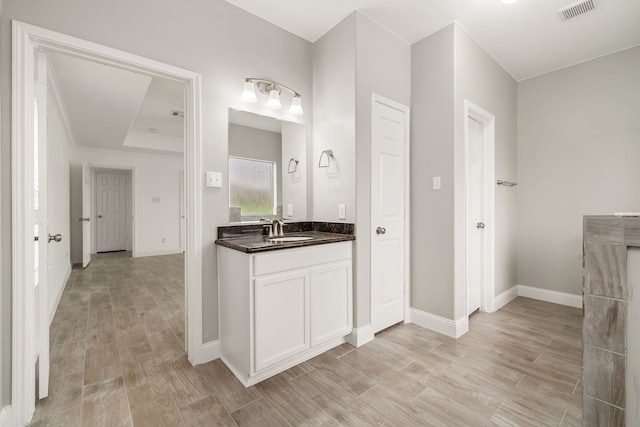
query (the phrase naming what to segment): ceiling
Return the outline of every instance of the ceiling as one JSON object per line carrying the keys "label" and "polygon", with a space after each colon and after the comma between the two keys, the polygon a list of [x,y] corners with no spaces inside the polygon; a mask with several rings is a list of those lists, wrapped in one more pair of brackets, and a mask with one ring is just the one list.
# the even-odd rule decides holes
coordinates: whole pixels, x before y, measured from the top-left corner
{"label": "ceiling", "polygon": [[310,41],[314,42],[350,13],[357,10],[409,43],[414,43],[456,21],[499,63],[518,81],[549,72],[640,44],[640,0],[593,0],[596,9],[562,23],[557,10],[573,4],[575,0],[520,0],[512,4],[505,4],[499,0],[262,0],[225,0]]}
{"label": "ceiling", "polygon": [[171,80],[153,77],[116,67],[60,53],[49,53],[50,62],[72,135],[74,146],[119,150],[164,152],[182,155],[184,135],[184,118],[170,115],[172,111],[184,112],[184,85]]}

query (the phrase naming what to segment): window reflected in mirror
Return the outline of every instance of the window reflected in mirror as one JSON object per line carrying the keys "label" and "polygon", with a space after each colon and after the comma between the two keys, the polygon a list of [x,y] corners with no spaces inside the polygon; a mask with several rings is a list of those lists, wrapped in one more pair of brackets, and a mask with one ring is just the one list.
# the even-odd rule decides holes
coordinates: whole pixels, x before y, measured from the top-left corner
{"label": "window reflected in mirror", "polygon": [[277,186],[276,182],[277,172],[276,162],[254,159],[240,158],[229,156],[229,176],[230,208],[239,208],[242,216],[259,216],[261,215],[268,216],[277,214]]}

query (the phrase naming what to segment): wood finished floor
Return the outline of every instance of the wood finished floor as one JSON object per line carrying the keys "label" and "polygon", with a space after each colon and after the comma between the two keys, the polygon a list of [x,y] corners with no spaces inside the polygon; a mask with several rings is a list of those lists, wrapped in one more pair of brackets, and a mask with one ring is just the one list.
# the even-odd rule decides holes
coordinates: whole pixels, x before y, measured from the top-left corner
{"label": "wood finished floor", "polygon": [[37,404],[32,426],[276,426],[321,425],[448,426],[581,426],[581,310],[523,298],[516,299],[494,314],[477,313],[471,317],[469,333],[455,340],[411,324],[395,326],[377,335],[375,340],[357,349],[345,344],[252,387],[245,389],[219,360],[192,368],[184,351],[184,317],[183,260],[181,255],[132,259],[128,253],[98,255],[86,270],[73,269],[51,328],[51,395]]}

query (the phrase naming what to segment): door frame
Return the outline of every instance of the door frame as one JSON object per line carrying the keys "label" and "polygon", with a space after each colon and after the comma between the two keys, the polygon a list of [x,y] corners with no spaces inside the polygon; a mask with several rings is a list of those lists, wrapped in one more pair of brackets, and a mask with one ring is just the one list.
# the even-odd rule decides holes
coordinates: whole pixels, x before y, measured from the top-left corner
{"label": "door frame", "polygon": [[466,99],[464,105],[464,165],[462,181],[464,186],[464,223],[461,229],[464,236],[464,263],[461,267],[464,271],[464,298],[465,316],[467,320],[469,315],[467,312],[468,285],[467,274],[469,261],[468,252],[468,236],[467,229],[469,220],[467,202],[467,185],[469,158],[469,117],[481,124],[482,128],[482,149],[484,180],[484,196],[483,205],[485,227],[482,246],[485,254],[482,261],[483,278],[481,286],[480,310],[486,312],[494,312],[495,286],[495,234],[496,230],[495,213],[495,116]]}
{"label": "door frame", "polygon": [[186,179],[187,221],[187,246],[185,256],[185,279],[187,311],[187,349],[189,361],[193,364],[204,362],[202,331],[202,201],[203,184],[201,177],[201,76],[197,73],[140,56],[13,20],[12,25],[12,125],[11,129],[12,175],[12,346],[12,401],[11,414],[13,423],[23,425],[29,421],[35,411],[35,372],[31,362],[35,353],[35,338],[32,333],[35,312],[32,305],[34,276],[33,225],[33,201],[31,197],[33,185],[33,102],[34,53],[41,48],[99,61],[148,75],[176,80],[186,85],[185,114],[185,148],[184,163]]}
{"label": "door frame", "polygon": [[[410,323],[410,298],[411,280],[410,260],[411,256],[410,251],[410,232],[411,228],[410,207],[410,107],[384,97],[372,91],[370,116],[371,120],[370,139],[373,133],[373,107],[376,102],[405,113],[404,133],[405,131],[404,146],[404,229],[403,233],[404,247],[403,284],[404,290],[404,308],[403,319],[404,323]],[[370,318],[370,327],[373,327],[373,300],[370,293],[369,300]],[[371,221],[371,214],[373,207],[370,202],[369,209],[369,220],[370,228],[374,227]],[[373,153],[370,152],[371,157],[369,161],[370,177],[372,173],[372,167]],[[372,256],[371,245],[368,256],[369,260],[369,270],[371,270],[371,262]]]}
{"label": "door frame", "polygon": [[[135,233],[136,227],[135,204],[135,196],[136,168],[131,166],[124,166],[101,164],[87,163],[90,169],[92,178],[91,189],[91,194],[92,218],[97,210],[96,208],[97,200],[96,195],[97,173],[104,172],[121,173],[132,180],[128,185],[131,194],[126,196],[127,211],[126,226],[130,228],[130,231],[125,230],[126,237],[130,240],[130,245],[128,242],[126,250],[131,246],[132,257],[136,257],[136,248]],[[97,221],[92,219],[91,232],[92,245],[91,252],[92,255],[97,254]]]}

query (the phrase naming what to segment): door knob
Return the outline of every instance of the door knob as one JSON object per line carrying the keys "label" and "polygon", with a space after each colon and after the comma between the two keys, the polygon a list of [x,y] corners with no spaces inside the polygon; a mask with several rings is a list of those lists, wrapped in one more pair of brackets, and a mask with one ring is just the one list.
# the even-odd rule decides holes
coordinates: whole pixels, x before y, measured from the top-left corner
{"label": "door knob", "polygon": [[98,215],[97,218],[102,218],[103,216],[102,215]]}
{"label": "door knob", "polygon": [[62,241],[62,237],[61,234],[57,234],[52,236],[53,235],[49,234],[49,242],[53,241],[58,242]]}
{"label": "door knob", "polygon": [[478,222],[476,226],[479,229],[483,229],[485,228],[485,224],[482,222]]}
{"label": "door knob", "polygon": [[86,222],[90,221],[90,218],[79,218],[79,221],[82,222]]}
{"label": "door knob", "polygon": [[377,227],[376,232],[379,235],[384,234],[386,233],[386,229],[382,227]]}

